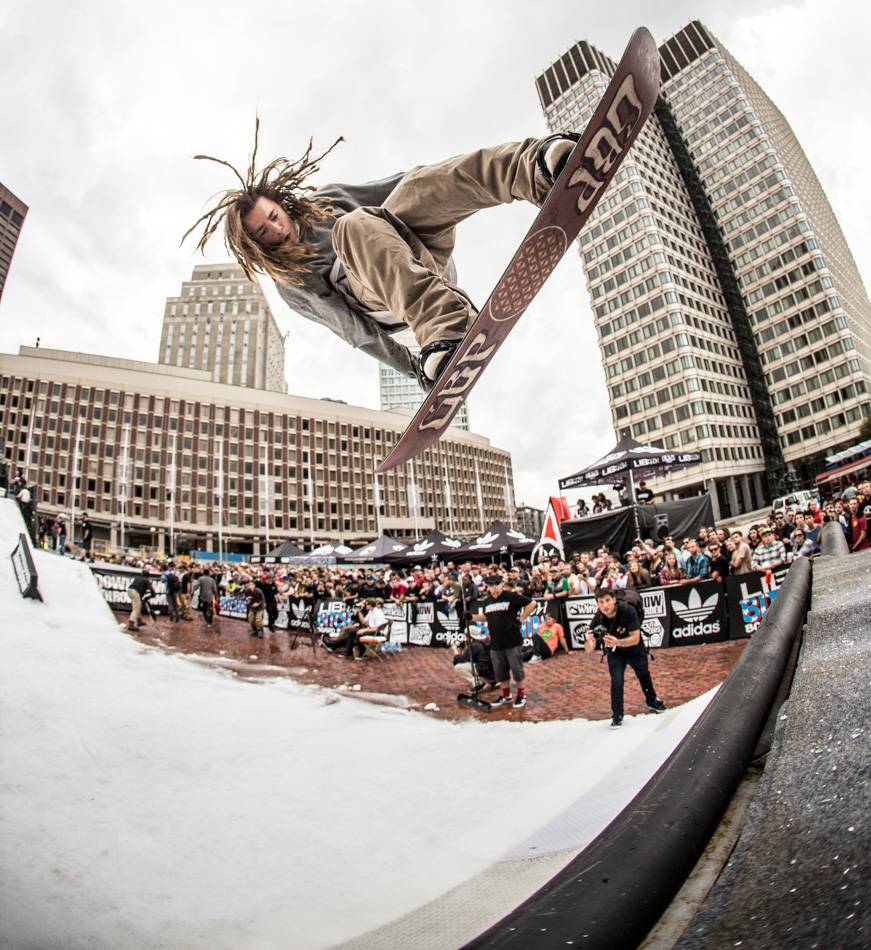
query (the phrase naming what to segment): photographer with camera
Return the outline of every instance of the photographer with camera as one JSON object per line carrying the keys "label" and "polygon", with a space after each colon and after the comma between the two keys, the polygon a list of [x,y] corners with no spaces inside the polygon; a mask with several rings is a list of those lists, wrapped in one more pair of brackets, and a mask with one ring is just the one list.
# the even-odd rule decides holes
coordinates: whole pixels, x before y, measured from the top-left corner
{"label": "photographer with camera", "polygon": [[475,624],[469,624],[469,643],[467,644],[452,638],[450,645],[454,670],[470,683],[475,685],[476,675],[480,682],[479,694],[498,687],[491,657],[489,635]]}
{"label": "photographer with camera", "polygon": [[648,667],[647,649],[641,637],[640,622],[637,612],[631,605],[617,602],[614,591],[607,587],[596,592],[597,610],[592,618],[587,633],[585,645],[587,652],[602,651],[607,657],[611,683],[612,727],[621,727],[623,719],[623,701],[625,669],[628,664],[633,668],[643,691],[648,707],[658,713],[665,710],[667,706],[657,696]]}

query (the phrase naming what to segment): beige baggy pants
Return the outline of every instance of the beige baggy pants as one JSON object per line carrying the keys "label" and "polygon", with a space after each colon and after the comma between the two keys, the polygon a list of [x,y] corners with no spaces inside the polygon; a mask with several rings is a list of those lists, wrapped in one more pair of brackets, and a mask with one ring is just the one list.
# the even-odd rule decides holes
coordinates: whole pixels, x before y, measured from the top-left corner
{"label": "beige baggy pants", "polygon": [[531,138],[461,155],[433,165],[417,167],[406,174],[381,207],[363,207],[337,219],[332,236],[334,248],[346,271],[353,294],[364,308],[372,311],[387,310],[410,326],[420,347],[436,341],[461,339],[476,314],[473,304],[461,289],[447,282],[443,276],[454,247],[456,225],[479,210],[520,199],[541,205],[551,185],[537,166],[537,153],[542,140]]}

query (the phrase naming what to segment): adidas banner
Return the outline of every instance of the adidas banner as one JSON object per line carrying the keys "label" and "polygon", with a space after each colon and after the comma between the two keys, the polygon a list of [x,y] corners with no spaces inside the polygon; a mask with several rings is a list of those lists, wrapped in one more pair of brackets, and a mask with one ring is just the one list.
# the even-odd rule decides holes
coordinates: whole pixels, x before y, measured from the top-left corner
{"label": "adidas banner", "polygon": [[[699,583],[641,589],[640,593],[643,607],[642,635],[650,648],[690,645],[728,640],[728,630],[726,610],[726,598],[722,585],[716,581],[703,581]],[[595,596],[568,598],[565,602],[567,640],[572,648],[579,649],[584,647],[588,627],[597,608]]]}
{"label": "adidas banner", "polygon": [[728,639],[725,605],[726,599],[722,585],[716,581],[703,581],[696,584],[684,585],[674,588],[663,588],[667,595],[669,610],[669,645],[676,646],[722,641]]}

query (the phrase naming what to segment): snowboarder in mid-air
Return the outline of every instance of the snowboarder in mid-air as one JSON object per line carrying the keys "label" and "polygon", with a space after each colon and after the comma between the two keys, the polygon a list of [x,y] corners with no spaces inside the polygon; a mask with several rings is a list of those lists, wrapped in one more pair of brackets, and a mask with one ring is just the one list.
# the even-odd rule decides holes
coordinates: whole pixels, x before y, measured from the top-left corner
{"label": "snowboarder in mid-air", "polygon": [[[259,119],[250,163],[244,176],[226,161],[197,155],[233,169],[240,186],[223,193],[216,205],[195,223],[183,238],[203,225],[197,246],[201,251],[223,222],[226,247],[250,277],[259,272],[272,278],[285,302],[298,313],[329,328],[347,342],[418,381],[427,390],[450,359],[478,311],[457,283],[452,258],[456,226],[478,210],[521,199],[540,207],[579,136],[569,133],[486,148],[378,181],[358,185],[332,184],[316,189],[308,181],[338,141],[320,156],[312,156],[312,142],[300,159],[277,158],[258,171],[256,167]],[[412,341],[421,349],[418,359],[407,348]]]}

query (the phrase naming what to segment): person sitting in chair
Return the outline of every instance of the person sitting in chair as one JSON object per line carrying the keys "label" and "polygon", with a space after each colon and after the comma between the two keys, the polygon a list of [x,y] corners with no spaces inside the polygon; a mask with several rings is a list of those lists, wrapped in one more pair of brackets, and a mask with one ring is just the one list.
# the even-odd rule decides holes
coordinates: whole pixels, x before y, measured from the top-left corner
{"label": "person sitting in chair", "polygon": [[370,635],[383,635],[389,623],[376,598],[368,598],[360,607],[357,612],[357,623],[353,624],[342,629],[337,637],[324,637],[323,646],[330,652],[337,652],[341,650],[346,657],[352,657],[356,660],[364,659],[363,652],[358,643],[359,637]]}

